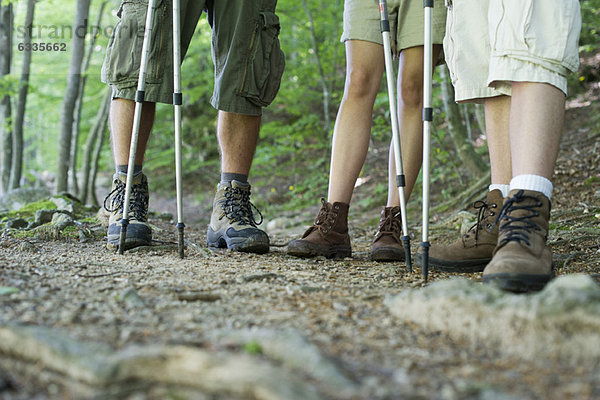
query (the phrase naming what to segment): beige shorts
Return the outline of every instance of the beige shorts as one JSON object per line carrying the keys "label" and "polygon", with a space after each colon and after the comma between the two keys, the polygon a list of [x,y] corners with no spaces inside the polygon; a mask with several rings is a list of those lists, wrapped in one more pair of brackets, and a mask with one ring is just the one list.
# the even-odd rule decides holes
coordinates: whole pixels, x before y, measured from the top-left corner
{"label": "beige shorts", "polygon": [[567,93],[566,77],[569,71],[576,71],[579,65],[578,44],[581,22],[579,0],[446,0],[448,7],[446,35],[444,39],[444,51],[453,84],[455,88],[455,101],[468,101],[511,93],[511,82],[537,82],[550,84]]}
{"label": "beige shorts", "polygon": [[[422,46],[424,42],[424,15],[423,2],[419,0],[389,0],[388,9],[390,24],[390,33],[392,44],[395,53],[404,49],[417,46]],[[380,18],[378,0],[345,0],[344,6],[342,43],[348,40],[361,40],[383,44],[380,22]],[[444,36],[446,20],[446,10],[442,2],[438,0],[433,10],[433,44],[441,44]]]}

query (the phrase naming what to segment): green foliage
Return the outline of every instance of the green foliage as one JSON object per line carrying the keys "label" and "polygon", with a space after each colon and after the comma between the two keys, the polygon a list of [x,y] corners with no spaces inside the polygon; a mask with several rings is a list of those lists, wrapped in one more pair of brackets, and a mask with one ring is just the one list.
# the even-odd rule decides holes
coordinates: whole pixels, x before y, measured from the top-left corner
{"label": "green foliage", "polygon": [[251,341],[249,342],[244,344],[243,347],[243,351],[251,355],[259,355],[263,353],[263,349],[260,343],[256,341]]}
{"label": "green foliage", "polygon": [[598,50],[598,46],[600,42],[600,27],[599,23],[600,19],[600,0],[582,0],[580,4],[582,16],[582,28],[580,38],[580,42],[581,50],[588,52]]}

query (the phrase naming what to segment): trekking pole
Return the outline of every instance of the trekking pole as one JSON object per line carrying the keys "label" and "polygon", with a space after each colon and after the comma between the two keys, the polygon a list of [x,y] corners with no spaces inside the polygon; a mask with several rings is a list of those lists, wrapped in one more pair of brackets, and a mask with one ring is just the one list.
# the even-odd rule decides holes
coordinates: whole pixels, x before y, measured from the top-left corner
{"label": "trekking pole", "polygon": [[176,174],[177,219],[178,241],[178,250],[180,258],[184,258],[184,230],[185,226],[183,222],[182,178],[182,123],[181,110],[183,99],[181,88],[181,56],[180,23],[180,0],[173,0],[173,53],[174,85],[173,102],[174,110],[175,152]]}
{"label": "trekking pole", "polygon": [[433,120],[432,95],[432,72],[433,68],[432,51],[432,17],[434,4],[434,0],[424,0],[424,78],[423,101],[423,178],[422,241],[421,245],[422,249],[421,266],[423,279],[427,283],[428,277],[429,249],[430,245],[428,237],[429,235],[429,200],[430,168],[430,136],[431,124]]}
{"label": "trekking pole", "polygon": [[410,249],[410,239],[408,233],[405,194],[404,190],[405,186],[405,176],[403,172],[401,148],[399,133],[398,113],[397,111],[395,93],[395,76],[392,61],[392,54],[390,42],[390,25],[388,17],[387,4],[386,0],[379,0],[379,8],[381,20],[381,29],[383,41],[387,81],[391,123],[392,127],[392,138],[394,155],[396,172],[396,183],[398,190],[400,205],[403,235],[401,239],[405,250],[406,265],[408,272],[412,272],[412,263]]}
{"label": "trekking pole", "polygon": [[154,19],[154,10],[155,0],[149,0],[147,10],[145,32],[142,46],[142,50],[137,89],[135,99],[135,107],[132,134],[130,144],[125,194],[121,227],[119,247],[119,254],[123,254],[125,245],[127,228],[129,223],[129,205],[133,180],[133,174],[139,134],[142,108],[144,101],[145,94],[146,74],[150,49],[152,31],[152,27]]}

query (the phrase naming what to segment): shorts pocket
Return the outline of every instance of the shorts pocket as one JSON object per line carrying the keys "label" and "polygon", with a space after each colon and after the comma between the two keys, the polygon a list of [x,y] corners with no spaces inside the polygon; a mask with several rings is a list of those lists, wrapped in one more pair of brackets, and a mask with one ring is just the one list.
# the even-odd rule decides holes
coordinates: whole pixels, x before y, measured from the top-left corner
{"label": "shorts pocket", "polygon": [[274,99],[279,89],[285,65],[284,54],[281,49],[278,36],[280,31],[279,19],[275,13],[266,11],[260,13],[260,18],[256,25],[249,42],[246,55],[243,59],[242,78],[238,94],[246,98],[252,103],[260,107],[268,106]]}
{"label": "shorts pocket", "polygon": [[493,50],[500,54],[524,54],[556,64],[569,64],[573,62],[570,58],[570,48],[573,46],[569,43],[570,33],[578,13],[575,7],[579,5],[571,0],[505,0],[502,7],[495,9],[490,6],[490,20],[491,26],[496,28],[493,45]]}
{"label": "shorts pocket", "polygon": [[[142,48],[144,37],[148,0],[136,0],[132,1],[123,1],[117,13],[120,19],[116,25],[109,41],[102,70],[102,81],[120,87],[129,87],[136,84],[138,79]],[[164,65],[164,59],[167,49],[168,34],[165,30],[171,28],[163,23],[166,13],[166,6],[163,0],[156,0],[152,38],[146,79],[146,83],[161,83]]]}

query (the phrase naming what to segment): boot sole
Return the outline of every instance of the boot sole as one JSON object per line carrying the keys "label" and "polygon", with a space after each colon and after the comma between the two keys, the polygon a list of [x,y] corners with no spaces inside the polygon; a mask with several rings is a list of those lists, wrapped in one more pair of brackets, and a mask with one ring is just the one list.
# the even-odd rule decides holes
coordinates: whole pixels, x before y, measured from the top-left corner
{"label": "boot sole", "polygon": [[346,246],[333,246],[329,247],[319,246],[303,241],[292,241],[288,246],[287,254],[293,256],[301,258],[308,258],[320,256],[323,256],[330,259],[335,258],[342,258],[351,257],[352,251],[350,247]]}
{"label": "boot sole", "polygon": [[482,276],[482,283],[495,286],[505,291],[508,291],[516,293],[524,293],[541,291],[554,276],[554,274],[546,275],[516,274],[502,273],[497,274],[490,274]]}
{"label": "boot sole", "polygon": [[268,252],[270,247],[268,240],[246,237],[233,238],[219,232],[216,232],[209,228],[207,234],[207,244],[209,247],[226,248],[235,251],[260,254],[264,254]]}
{"label": "boot sole", "polygon": [[[137,247],[146,246],[150,246],[152,243],[152,235],[151,231],[146,232],[142,232],[138,231],[137,234],[142,236],[133,236],[125,238],[124,249],[126,251]],[[109,250],[113,250],[115,251],[119,249],[120,241],[120,231],[116,233],[107,234],[107,243],[106,248]],[[128,229],[127,234],[131,233]]]}
{"label": "boot sole", "polygon": [[[453,273],[472,273],[483,272],[486,266],[491,260],[491,258],[484,259],[451,261],[429,257],[429,265],[432,270]],[[420,263],[420,257],[417,257],[417,263]]]}
{"label": "boot sole", "polygon": [[370,258],[372,261],[381,262],[405,261],[405,253],[404,249],[400,249],[391,247],[381,247],[376,250],[370,252]]}

